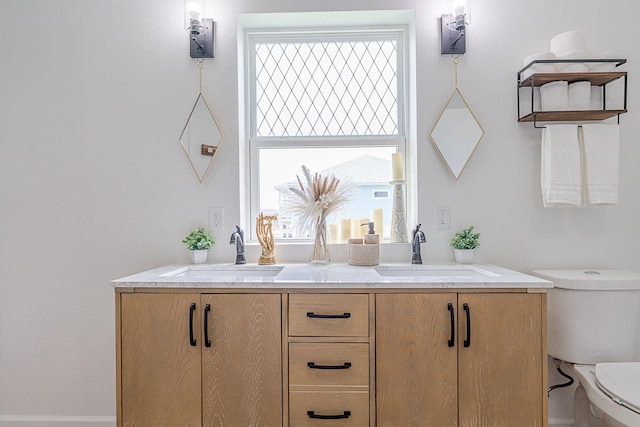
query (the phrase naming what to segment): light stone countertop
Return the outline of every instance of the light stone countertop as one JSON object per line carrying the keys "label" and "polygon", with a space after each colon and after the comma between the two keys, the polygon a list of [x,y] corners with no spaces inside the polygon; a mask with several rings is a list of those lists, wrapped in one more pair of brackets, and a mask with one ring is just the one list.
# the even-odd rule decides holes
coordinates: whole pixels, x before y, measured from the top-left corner
{"label": "light stone countertop", "polygon": [[298,264],[278,264],[269,266],[250,264],[243,265],[225,264],[182,264],[168,265],[111,281],[113,288],[200,288],[305,289],[348,288],[352,289],[455,288],[495,289],[536,288],[544,289],[553,287],[553,282],[494,265],[464,264],[384,264],[374,267],[353,266],[348,264],[318,264],[300,263]]}

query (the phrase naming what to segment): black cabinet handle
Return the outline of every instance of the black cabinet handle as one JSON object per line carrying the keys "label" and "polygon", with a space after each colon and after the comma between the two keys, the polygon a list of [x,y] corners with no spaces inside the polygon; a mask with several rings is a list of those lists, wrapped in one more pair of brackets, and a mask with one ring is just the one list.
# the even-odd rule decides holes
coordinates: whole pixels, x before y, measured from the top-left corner
{"label": "black cabinet handle", "polygon": [[308,318],[323,318],[327,319],[332,318],[350,318],[351,314],[347,312],[341,315],[332,315],[320,314],[316,314],[312,312],[307,312],[306,314]]}
{"label": "black cabinet handle", "polygon": [[207,347],[211,347],[212,343],[210,339],[209,340],[208,327],[208,316],[211,309],[210,303],[205,305],[204,316],[204,332],[205,346]]}
{"label": "black cabinet handle", "polygon": [[195,303],[191,303],[190,307],[189,322],[189,331],[190,345],[195,347],[197,342],[194,336],[193,323],[194,312],[196,308],[196,304]]}
{"label": "black cabinet handle", "polygon": [[348,369],[352,366],[351,362],[346,362],[341,365],[316,365],[315,362],[308,362],[307,364],[309,368],[314,369]]}
{"label": "black cabinet handle", "polygon": [[324,419],[328,420],[341,419],[345,419],[350,417],[351,413],[351,411],[344,411],[343,414],[333,415],[325,415],[315,414],[315,411],[307,411],[307,414],[309,418],[316,419]]}
{"label": "black cabinet handle", "polygon": [[452,303],[448,303],[448,308],[450,315],[450,329],[451,333],[450,338],[448,341],[448,347],[454,347],[455,343],[455,325],[454,308]]}
{"label": "black cabinet handle", "polygon": [[466,337],[463,343],[464,348],[465,347],[470,347],[471,339],[471,326],[470,309],[468,304],[464,302],[463,307],[463,308],[466,314]]}

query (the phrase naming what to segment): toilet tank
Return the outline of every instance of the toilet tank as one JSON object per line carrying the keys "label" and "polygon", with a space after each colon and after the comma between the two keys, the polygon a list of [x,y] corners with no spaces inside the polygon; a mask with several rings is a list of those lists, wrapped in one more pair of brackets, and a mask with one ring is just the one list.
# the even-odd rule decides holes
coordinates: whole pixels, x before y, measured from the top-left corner
{"label": "toilet tank", "polygon": [[547,301],[547,352],[552,357],[572,363],[591,364],[602,362],[625,362],[634,360],[636,347],[640,332],[640,274],[635,272],[603,269],[604,270],[537,270],[532,274],[554,282],[554,288],[548,290]]}

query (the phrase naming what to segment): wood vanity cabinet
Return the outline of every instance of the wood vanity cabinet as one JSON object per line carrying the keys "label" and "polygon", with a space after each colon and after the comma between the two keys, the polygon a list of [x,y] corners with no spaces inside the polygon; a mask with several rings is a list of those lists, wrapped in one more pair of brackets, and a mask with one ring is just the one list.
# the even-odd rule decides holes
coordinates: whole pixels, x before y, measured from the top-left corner
{"label": "wood vanity cabinet", "polygon": [[370,295],[365,293],[357,294],[330,293],[318,294],[303,294],[291,293],[289,297],[288,335],[289,357],[289,426],[302,427],[324,426],[365,427],[370,426],[370,377],[371,373],[370,354]]}
{"label": "wood vanity cabinet", "polygon": [[376,299],[376,363],[377,423],[378,427],[413,426],[547,426],[545,392],[546,384],[546,301],[545,294],[535,293],[422,293],[418,294],[392,294],[378,295]]}
{"label": "wood vanity cabinet", "polygon": [[346,287],[339,289],[291,289],[258,291],[245,289],[182,290],[144,289],[116,291],[117,373],[118,426],[333,427],[441,427],[546,427],[546,293],[523,289],[502,290],[360,289]]}
{"label": "wood vanity cabinet", "polygon": [[281,294],[125,293],[116,293],[117,329],[118,426],[282,426],[282,359]]}
{"label": "wood vanity cabinet", "polygon": [[452,336],[449,303],[454,310],[457,295],[453,292],[443,294],[390,294],[378,295],[376,299],[376,356],[377,420],[379,426],[422,426],[425,422],[430,426],[457,426],[458,399],[457,386],[457,342],[452,346],[447,343]]}

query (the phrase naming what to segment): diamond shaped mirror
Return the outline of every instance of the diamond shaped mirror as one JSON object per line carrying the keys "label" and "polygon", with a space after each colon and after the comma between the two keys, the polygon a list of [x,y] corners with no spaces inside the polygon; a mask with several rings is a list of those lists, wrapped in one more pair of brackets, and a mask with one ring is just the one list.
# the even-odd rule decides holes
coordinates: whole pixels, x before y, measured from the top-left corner
{"label": "diamond shaped mirror", "polygon": [[483,135],[484,131],[474,115],[456,86],[440,115],[430,135],[431,140],[455,179],[458,179]]}
{"label": "diamond shaped mirror", "polygon": [[221,129],[202,93],[199,94],[180,137],[180,142],[200,183],[203,182],[212,164],[216,153],[222,140],[223,136]]}

